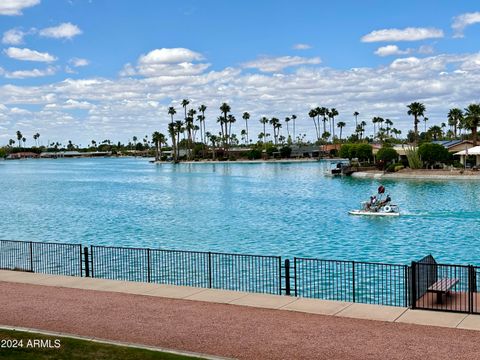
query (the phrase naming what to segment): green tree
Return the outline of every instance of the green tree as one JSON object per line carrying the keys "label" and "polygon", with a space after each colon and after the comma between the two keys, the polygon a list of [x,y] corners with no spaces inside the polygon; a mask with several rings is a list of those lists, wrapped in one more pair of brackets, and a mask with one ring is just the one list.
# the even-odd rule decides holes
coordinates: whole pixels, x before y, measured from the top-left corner
{"label": "green tree", "polygon": [[316,135],[316,139],[318,142],[319,138],[319,133],[316,120],[315,119],[316,115],[317,117],[317,111],[315,109],[311,109],[308,114],[309,117],[312,118],[314,124]]}
{"label": "green tree", "polygon": [[293,124],[293,138],[295,142],[296,136],[295,129],[296,123],[296,119],[297,117],[294,113],[291,117]]}
{"label": "green tree", "polygon": [[341,142],[342,139],[342,131],[343,129],[346,125],[346,123],[342,121],[341,121],[337,123],[337,127],[340,129],[340,133],[339,138]]}
{"label": "green tree", "polygon": [[19,131],[17,131],[16,134],[19,146],[20,149],[21,146],[21,141],[23,137],[22,133]]}
{"label": "green tree", "polygon": [[409,109],[406,114],[413,116],[414,118],[414,129],[415,143],[419,142],[418,141],[418,129],[419,117],[423,117],[425,112],[426,112],[426,108],[424,104],[417,102],[413,102],[406,107]]}
{"label": "green tree", "polygon": [[247,145],[249,143],[248,128],[248,121],[250,118],[250,114],[248,112],[244,112],[242,116],[242,117],[245,122],[246,137],[246,141]]}
{"label": "green tree", "polygon": [[378,161],[382,161],[384,165],[384,166],[398,159],[398,155],[397,151],[390,147],[382,147],[377,153],[376,157]]}
{"label": "green tree", "polygon": [[339,112],[334,108],[333,108],[329,111],[328,115],[332,122],[331,126],[332,134],[332,141],[335,137],[335,116],[338,116],[339,114]]}
{"label": "green tree", "polygon": [[447,149],[443,146],[439,144],[431,143],[425,143],[420,145],[418,149],[418,154],[425,165],[427,167],[437,162],[441,162],[444,163],[450,160],[451,155]]}
{"label": "green tree", "polygon": [[465,126],[469,129],[470,129],[472,136],[473,146],[477,146],[477,129],[480,123],[480,104],[470,104],[465,110]]}
{"label": "green tree", "polygon": [[448,125],[453,128],[454,139],[455,138],[457,138],[457,129],[459,125],[463,122],[463,117],[464,115],[462,110],[458,108],[453,108],[449,110],[448,115]]}

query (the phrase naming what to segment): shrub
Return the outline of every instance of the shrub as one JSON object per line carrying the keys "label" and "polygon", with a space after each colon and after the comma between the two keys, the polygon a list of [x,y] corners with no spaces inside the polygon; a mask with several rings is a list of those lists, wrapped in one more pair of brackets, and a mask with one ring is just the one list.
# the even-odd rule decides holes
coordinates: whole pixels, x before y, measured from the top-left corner
{"label": "shrub", "polygon": [[372,150],[372,146],[368,144],[343,144],[340,149],[339,154],[340,157],[349,159],[358,158],[359,161],[370,161],[373,157]]}
{"label": "shrub", "polygon": [[411,147],[409,147],[404,151],[406,151],[407,161],[408,159],[408,164],[411,169],[418,169],[422,167],[422,163],[418,154],[418,152],[415,148]]}
{"label": "shrub", "polygon": [[285,146],[281,148],[280,149],[280,154],[282,158],[289,158],[292,152],[292,149],[290,147],[286,146]]}
{"label": "shrub", "polygon": [[389,172],[395,172],[395,167],[398,165],[394,163],[386,167],[386,171]]}
{"label": "shrub", "polygon": [[398,153],[393,148],[387,147],[383,147],[378,151],[377,156],[377,160],[381,161],[386,164],[398,159]]}
{"label": "shrub", "polygon": [[397,171],[404,169],[404,165],[400,164],[396,163],[398,164],[393,164],[395,165],[394,170],[395,172],[399,172]]}
{"label": "shrub", "polygon": [[356,154],[359,161],[370,161],[373,157],[372,146],[368,144],[356,144],[355,146],[357,147]]}
{"label": "shrub", "polygon": [[420,145],[418,149],[418,153],[421,159],[425,164],[425,166],[433,165],[437,162],[445,163],[451,161],[451,155],[445,147],[439,144],[431,143],[425,143]]}
{"label": "shrub", "polygon": [[262,155],[262,152],[260,150],[256,149],[253,149],[249,151],[248,150],[247,155],[246,153],[248,159],[251,160],[261,159]]}
{"label": "shrub", "polygon": [[352,144],[343,144],[340,149],[339,152],[339,156],[342,158],[350,158],[350,149],[352,146]]}
{"label": "shrub", "polygon": [[268,146],[267,144],[266,152],[268,156],[272,156],[274,152],[276,152],[279,150],[276,147],[270,144]]}

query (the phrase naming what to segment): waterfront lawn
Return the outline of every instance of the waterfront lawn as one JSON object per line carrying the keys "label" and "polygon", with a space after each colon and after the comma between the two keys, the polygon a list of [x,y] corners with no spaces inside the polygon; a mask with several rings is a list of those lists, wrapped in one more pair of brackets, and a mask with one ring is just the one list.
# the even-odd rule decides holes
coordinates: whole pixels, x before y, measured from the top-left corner
{"label": "waterfront lawn", "polygon": [[[28,360],[46,360],[93,359],[99,360],[113,359],[132,360],[136,359],[155,360],[169,360],[200,359],[191,357],[171,354],[167,353],[134,348],[105,344],[95,342],[64,337],[47,336],[35,333],[7,330],[0,329],[0,358],[5,359]],[[53,347],[55,340],[60,340],[61,348],[27,348],[27,341],[40,340],[50,340]],[[6,345],[5,340],[10,340],[23,341],[23,348],[10,348],[11,344]]]}

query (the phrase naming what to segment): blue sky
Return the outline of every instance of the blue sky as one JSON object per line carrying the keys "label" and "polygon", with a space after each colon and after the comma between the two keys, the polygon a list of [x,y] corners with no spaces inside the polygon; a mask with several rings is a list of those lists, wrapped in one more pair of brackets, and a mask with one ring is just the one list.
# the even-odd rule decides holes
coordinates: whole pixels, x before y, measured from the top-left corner
{"label": "blue sky", "polygon": [[205,102],[209,108],[206,115],[216,119],[220,102],[228,101],[239,119],[243,111],[251,112],[254,131],[261,116],[282,118],[293,113],[305,118],[304,131],[311,132],[307,114],[310,106],[336,107],[349,132],[353,111],[359,111],[361,119],[368,122],[374,116],[390,117],[405,133],[411,125],[405,111],[406,104],[419,100],[426,104],[432,124],[443,122],[449,107],[465,107],[471,102],[478,102],[480,14],[480,6],[473,1],[405,1],[401,2],[357,1],[188,1],[9,0],[0,5],[0,31],[2,35],[0,71],[0,144],[7,142],[19,130],[81,143],[93,139],[108,138],[125,141],[133,135],[148,134],[155,130],[166,131],[166,108],[185,98],[191,99],[193,107]]}

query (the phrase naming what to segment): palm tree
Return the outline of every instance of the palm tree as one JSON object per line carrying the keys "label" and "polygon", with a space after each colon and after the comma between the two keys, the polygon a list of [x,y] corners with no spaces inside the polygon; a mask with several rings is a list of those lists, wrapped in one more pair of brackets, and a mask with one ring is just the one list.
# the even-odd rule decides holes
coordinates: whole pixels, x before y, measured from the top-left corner
{"label": "palm tree", "polygon": [[465,126],[471,130],[472,136],[473,146],[477,146],[477,127],[479,126],[480,122],[480,104],[470,104],[465,110]]}
{"label": "palm tree", "polygon": [[168,131],[172,140],[172,147],[173,157],[175,162],[177,161],[176,152],[176,144],[175,133],[176,135],[175,129],[173,116],[176,114],[176,111],[174,107],[169,107],[168,112],[168,113],[171,117],[171,123],[169,124]]}
{"label": "palm tree", "polygon": [[331,117],[332,122],[331,127],[332,125],[332,140],[334,140],[335,136],[335,116],[337,116],[339,115],[338,111],[334,108],[332,108],[328,115],[330,119]]}
{"label": "palm tree", "polygon": [[232,138],[231,131],[232,124],[236,122],[236,117],[231,114],[229,114],[227,118],[228,126],[229,126],[228,129],[228,142],[229,146]]}
{"label": "palm tree", "polygon": [[372,117],[372,122],[374,127],[373,136],[374,140],[376,136],[376,125],[378,122],[379,117],[374,117],[373,119]]}
{"label": "palm tree", "polygon": [[174,162],[177,162],[176,145],[176,130],[175,123],[172,122],[168,124],[168,131],[170,136],[172,140],[172,154]]}
{"label": "palm tree", "polygon": [[155,161],[159,161],[160,159],[160,154],[159,150],[160,144],[160,136],[161,134],[157,131],[155,131],[152,135],[152,140],[155,144],[156,145],[155,150]]}
{"label": "palm tree", "polygon": [[21,143],[20,143],[23,137],[22,133],[19,131],[17,131],[16,134],[19,146],[19,148],[21,147]]}
{"label": "palm tree", "polygon": [[433,137],[434,142],[435,141],[439,139],[442,135],[442,131],[440,127],[437,125],[433,125],[435,126],[430,127],[428,131],[428,134]]}
{"label": "palm tree", "polygon": [[274,137],[274,144],[277,145],[277,131],[279,123],[279,119],[274,117],[272,117],[269,122],[272,125]]}
{"label": "palm tree", "polygon": [[426,113],[426,108],[424,104],[418,102],[414,102],[410,104],[406,107],[409,109],[407,112],[408,115],[412,115],[414,118],[414,129],[415,143],[419,142],[418,141],[418,126],[419,120],[417,119],[421,116],[424,116],[425,111]]}
{"label": "palm tree", "polygon": [[323,126],[323,133],[325,133],[327,132],[326,127],[327,118],[329,110],[325,107],[321,107],[320,110],[320,115],[322,116]]}
{"label": "palm tree", "polygon": [[311,109],[308,114],[309,117],[311,117],[314,123],[316,134],[316,139],[318,142],[319,138],[319,133],[316,121],[315,122],[315,118],[317,115],[317,111],[315,109]]}
{"label": "palm tree", "polygon": [[353,115],[355,118],[355,125],[356,129],[358,127],[357,118],[359,114],[359,112],[355,111],[353,114]]}
{"label": "palm tree", "polygon": [[361,133],[361,137],[363,138],[365,130],[365,128],[367,124],[365,121],[361,121],[360,125],[362,130]]}
{"label": "palm tree", "polygon": [[340,130],[340,142],[342,139],[342,131],[343,129],[346,125],[346,123],[342,121],[339,121],[337,124],[337,126]]}
{"label": "palm tree", "polygon": [[454,138],[458,137],[457,136],[457,128],[461,123],[463,121],[463,117],[464,115],[462,110],[458,108],[453,108],[449,110],[448,117],[448,122],[449,126],[453,127],[454,131]]}
{"label": "palm tree", "polygon": [[285,122],[287,126],[287,135],[288,139],[290,137],[289,130],[289,123],[291,120],[291,118],[289,117],[285,117]]}
{"label": "palm tree", "polygon": [[243,120],[245,121],[246,131],[246,143],[250,142],[249,141],[248,134],[248,121],[250,117],[250,114],[248,112],[244,112],[242,116]]}
{"label": "palm tree", "polygon": [[226,103],[222,103],[222,104],[219,109],[223,114],[225,127],[225,131],[223,132],[224,140],[223,138],[224,145],[224,149],[225,151],[228,146],[227,142],[228,136],[228,130],[227,126],[228,120],[228,114],[231,110],[231,107]]}
{"label": "palm tree", "polygon": [[296,138],[295,127],[296,123],[295,125],[295,121],[297,117],[297,116],[293,114],[291,117],[291,118],[293,122],[293,136],[294,142]]}
{"label": "palm tree", "polygon": [[268,118],[264,117],[262,117],[259,122],[263,124],[263,140],[265,151],[266,149],[266,125],[268,122],[269,121]]}
{"label": "palm tree", "polygon": [[427,122],[429,119],[428,117],[424,117],[423,122],[424,120],[424,131],[426,134],[427,130]]}
{"label": "palm tree", "polygon": [[202,104],[198,107],[198,111],[203,115],[201,116],[203,117],[199,118],[200,122],[200,126],[201,140],[204,145],[205,141],[205,112],[207,108],[207,106],[203,104]]}
{"label": "palm tree", "polygon": [[385,124],[387,125],[386,129],[387,135],[388,136],[390,137],[390,133],[392,128],[390,127],[394,124],[393,123],[390,119],[386,118],[388,119],[385,119]]}

